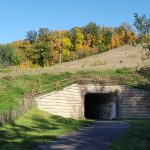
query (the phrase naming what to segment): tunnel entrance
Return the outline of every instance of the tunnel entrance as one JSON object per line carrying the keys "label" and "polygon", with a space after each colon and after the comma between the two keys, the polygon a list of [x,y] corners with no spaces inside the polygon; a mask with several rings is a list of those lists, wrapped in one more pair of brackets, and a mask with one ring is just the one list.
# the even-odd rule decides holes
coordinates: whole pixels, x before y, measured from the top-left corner
{"label": "tunnel entrance", "polygon": [[114,93],[88,93],[85,95],[84,108],[84,112],[85,118],[92,119],[115,119],[116,117],[116,94]]}

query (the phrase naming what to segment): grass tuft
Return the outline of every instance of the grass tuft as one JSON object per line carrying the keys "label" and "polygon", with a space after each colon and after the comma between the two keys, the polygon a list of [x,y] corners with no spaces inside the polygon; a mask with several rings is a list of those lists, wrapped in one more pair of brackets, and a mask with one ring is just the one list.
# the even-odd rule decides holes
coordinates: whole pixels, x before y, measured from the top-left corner
{"label": "grass tuft", "polygon": [[117,69],[114,71],[118,74],[124,75],[128,75],[133,74],[133,69],[124,67],[124,68]]}

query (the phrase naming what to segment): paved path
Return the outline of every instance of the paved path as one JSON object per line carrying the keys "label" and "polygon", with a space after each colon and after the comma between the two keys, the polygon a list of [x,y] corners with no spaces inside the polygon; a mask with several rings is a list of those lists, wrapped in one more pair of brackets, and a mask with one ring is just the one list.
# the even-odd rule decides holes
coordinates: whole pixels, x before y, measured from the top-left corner
{"label": "paved path", "polygon": [[54,141],[49,142],[39,146],[33,150],[107,150],[109,145],[112,141],[112,140],[118,136],[130,126],[125,122],[121,121],[96,121],[94,124],[88,127],[83,128],[78,131],[77,132],[62,136],[58,138]]}

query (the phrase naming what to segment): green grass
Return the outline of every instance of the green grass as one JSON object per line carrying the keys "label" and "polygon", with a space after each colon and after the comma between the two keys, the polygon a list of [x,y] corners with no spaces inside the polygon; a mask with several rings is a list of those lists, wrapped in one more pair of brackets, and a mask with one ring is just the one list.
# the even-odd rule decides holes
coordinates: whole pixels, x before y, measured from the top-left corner
{"label": "green grass", "polygon": [[[135,69],[127,68],[122,68],[118,69],[112,70],[94,71],[86,71],[78,72],[78,74],[83,75],[93,76],[94,75],[102,77],[110,77],[121,78],[122,80],[121,79],[122,84],[128,85],[133,87],[140,88],[141,88],[141,84],[142,85],[145,85],[150,84],[150,82],[147,77],[146,79],[143,75],[143,74],[138,73]],[[142,86],[143,90],[144,88],[144,86]]]}
{"label": "green grass", "polygon": [[66,78],[68,78],[72,75],[69,73],[63,73],[65,74],[56,75],[52,75],[46,74],[35,76],[30,76],[26,75],[20,76],[14,78],[9,76],[4,78],[0,79],[0,111],[4,111],[10,109],[15,109],[18,105],[19,101],[23,99],[23,98],[31,93],[45,93],[50,92],[53,86],[54,86],[52,83],[59,80]]}
{"label": "green grass", "polygon": [[21,117],[12,123],[4,126],[0,128],[0,149],[3,150],[28,150],[36,146],[39,144],[53,139],[60,135],[76,130],[83,126],[85,126],[93,122],[94,121],[86,120],[80,120],[68,119],[57,116],[54,116],[42,111],[38,110],[37,108],[33,108],[26,113]]}
{"label": "green grass", "polygon": [[124,75],[128,75],[133,73],[133,69],[124,67],[124,68],[117,69],[114,71],[118,74]]}
{"label": "green grass", "polygon": [[129,121],[128,121],[131,126],[125,134],[121,135],[118,139],[113,142],[111,149],[114,150],[150,150],[150,120],[131,120]]}
{"label": "green grass", "polygon": [[[119,77],[123,78],[123,84],[130,85],[136,87],[141,87],[138,85],[149,85],[149,73],[145,74],[143,72],[145,71],[138,72],[133,69],[125,68],[113,70],[93,71],[83,71],[75,73],[65,73],[61,74],[53,75],[46,73],[39,75],[23,75],[15,77],[7,76],[0,79],[0,112],[6,111],[12,109],[16,109],[20,101],[26,96],[31,93],[42,93],[40,94],[51,92],[54,86],[54,82],[69,78],[75,76],[81,75],[85,75],[90,77],[94,76],[105,77]],[[20,149],[25,148],[23,149],[28,149],[37,145],[37,143],[41,143],[48,140],[52,139],[59,135],[66,133],[78,128],[87,123],[86,121],[78,121],[71,119],[65,119],[61,117],[51,116],[44,112],[40,111],[36,109],[32,109],[26,114],[14,122],[8,125],[4,125],[4,126],[0,128],[0,149],[4,150]],[[150,141],[149,135],[150,135],[149,129],[150,131],[150,121],[130,121],[132,127],[127,134],[126,134],[114,144],[114,149],[119,150],[119,148],[123,148],[120,150],[130,150],[130,147],[138,147],[136,148],[142,147],[140,150],[146,150],[147,146],[150,150],[148,140]],[[135,150],[139,150],[139,149],[134,148]],[[139,142],[134,142],[137,140]],[[125,147],[127,149],[122,149]],[[140,144],[140,140],[142,141]]]}
{"label": "green grass", "polygon": [[[0,79],[0,112],[3,111],[17,108],[18,104],[23,98],[31,93],[36,93],[34,94],[40,93],[42,94],[47,93],[52,91],[52,90],[55,86],[54,82],[69,78],[74,76],[83,75],[91,76],[92,77],[94,75],[104,77],[119,77],[123,78],[123,84],[132,85],[130,86],[138,87],[141,82],[142,86],[143,84],[150,82],[140,74],[136,72],[132,69],[127,68],[123,68],[121,69],[114,70],[94,71],[84,71],[73,74],[74,73],[66,73],[54,75],[49,74],[45,73],[41,75],[33,75],[35,76],[24,75],[15,77],[7,76],[3,78]],[[65,80],[64,83],[66,82]]]}

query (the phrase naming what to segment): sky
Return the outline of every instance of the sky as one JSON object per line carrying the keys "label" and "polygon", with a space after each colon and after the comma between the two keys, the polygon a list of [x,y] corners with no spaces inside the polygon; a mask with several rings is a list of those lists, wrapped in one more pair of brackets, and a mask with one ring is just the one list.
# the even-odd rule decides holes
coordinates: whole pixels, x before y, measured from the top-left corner
{"label": "sky", "polygon": [[25,38],[26,32],[30,30],[37,30],[41,27],[46,27],[52,30],[59,30],[63,29],[68,30],[75,26],[85,26],[90,22],[94,22],[98,25],[103,26],[110,26],[115,27],[120,25],[121,23],[126,22],[133,25],[134,19],[134,13],[145,14],[150,18],[150,0],[0,0],[0,42],[1,44],[5,43],[9,43],[17,40],[21,40]]}

